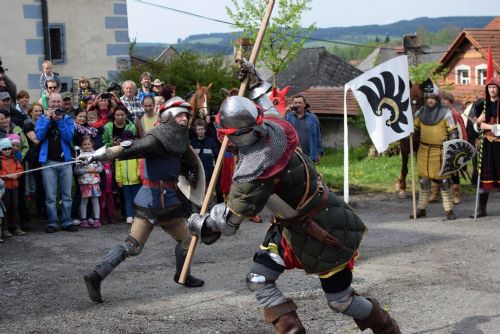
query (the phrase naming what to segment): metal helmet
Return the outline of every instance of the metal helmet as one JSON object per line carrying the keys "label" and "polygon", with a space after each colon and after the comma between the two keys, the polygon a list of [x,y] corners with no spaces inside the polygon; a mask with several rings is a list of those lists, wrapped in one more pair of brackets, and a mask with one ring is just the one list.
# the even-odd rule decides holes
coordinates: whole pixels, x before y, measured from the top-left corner
{"label": "metal helmet", "polygon": [[190,104],[181,98],[176,96],[170,99],[163,105],[159,111],[161,119],[168,119],[176,117],[179,113],[187,113],[189,116],[192,109]]}
{"label": "metal helmet", "polygon": [[428,78],[423,82],[423,86],[424,98],[435,98],[439,100],[440,99],[440,95],[439,88],[434,84],[430,78]]}
{"label": "metal helmet", "polygon": [[257,140],[262,134],[266,132],[263,123],[264,118],[262,112],[258,110],[254,103],[245,97],[237,96],[232,96],[225,99],[220,108],[220,112],[217,114],[216,121],[218,125],[218,131],[223,134],[228,135],[232,143],[237,146],[243,146],[251,144]]}

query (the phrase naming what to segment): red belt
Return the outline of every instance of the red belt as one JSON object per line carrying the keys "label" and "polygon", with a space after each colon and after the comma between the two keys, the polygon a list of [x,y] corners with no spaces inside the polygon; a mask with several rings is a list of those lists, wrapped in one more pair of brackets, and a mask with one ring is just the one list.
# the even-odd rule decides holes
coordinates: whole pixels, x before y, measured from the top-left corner
{"label": "red belt", "polygon": [[162,187],[164,189],[176,189],[176,182],[172,181],[161,180],[157,180],[143,179],[143,186],[145,186],[151,188],[158,188]]}

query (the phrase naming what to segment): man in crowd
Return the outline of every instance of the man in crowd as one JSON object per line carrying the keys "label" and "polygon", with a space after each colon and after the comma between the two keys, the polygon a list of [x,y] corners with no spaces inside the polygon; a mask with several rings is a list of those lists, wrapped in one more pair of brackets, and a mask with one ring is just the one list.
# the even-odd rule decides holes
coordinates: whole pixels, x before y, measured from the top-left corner
{"label": "man in crowd", "polygon": [[74,117],[76,117],[77,111],[78,113],[79,108],[75,108],[73,104],[73,96],[70,92],[66,92],[61,94],[62,99],[62,103],[61,108],[67,116],[68,115]]}
{"label": "man in crowd", "polygon": [[153,96],[153,97],[157,95],[154,90],[153,92],[152,85],[152,75],[148,72],[143,72],[140,77],[141,88],[140,88],[138,93],[137,95],[138,99],[142,102],[145,96]]}
{"label": "man in crowd", "polygon": [[487,216],[486,208],[490,191],[496,189],[500,189],[500,107],[499,99],[500,80],[497,78],[492,78],[487,82],[485,92],[485,101],[476,105],[475,114],[477,118],[476,124],[484,133],[479,137],[481,141],[480,146],[482,160],[478,162],[481,171],[480,178],[479,205],[477,217],[482,217]]}
{"label": "man in crowd", "polygon": [[25,119],[27,119],[27,116],[23,114],[18,110],[13,105],[11,96],[10,96],[9,92],[5,91],[0,91],[0,110],[4,110],[9,112],[12,123],[22,128]]}
{"label": "man in crowd", "polygon": [[219,147],[213,139],[206,136],[206,122],[201,119],[196,119],[193,124],[194,128],[195,126],[196,138],[191,139],[191,145],[196,152],[199,156],[204,168],[205,174],[206,184],[208,185],[212,176],[214,168],[219,152]]}
{"label": "man in crowd", "polygon": [[300,95],[293,96],[292,105],[289,109],[290,111],[286,113],[285,118],[296,130],[298,134],[300,146],[303,152],[310,157],[313,162],[318,163],[323,155],[324,154],[323,149],[320,122],[316,115],[311,112],[304,96]]}
{"label": "man in crowd", "polygon": [[[450,109],[441,105],[438,88],[428,78],[423,84],[425,104],[415,115],[414,127],[416,136],[420,138],[420,143],[417,156],[417,174],[419,178],[420,187],[417,207],[416,218],[425,217],[431,191],[431,181],[434,180],[440,184],[440,191],[443,202],[443,206],[447,220],[452,220],[456,219],[453,209],[454,207],[453,202],[450,175],[440,176],[440,172],[442,164],[442,155],[443,143],[448,140],[458,138],[458,130]],[[412,213],[409,218],[414,218]]]}
{"label": "man in crowd", "polygon": [[58,188],[60,189],[62,206],[61,211],[62,215],[60,221],[63,230],[73,232],[78,230],[77,226],[72,224],[71,216],[72,200],[71,195],[73,175],[73,170],[71,164],[58,165],[72,160],[71,149],[71,145],[74,134],[74,122],[72,117],[66,114],[61,110],[62,102],[61,94],[56,93],[51,93],[48,99],[48,108],[43,115],[38,118],[35,129],[36,138],[40,143],[39,161],[42,166],[54,166],[42,170],[42,176],[46,199],[46,204],[48,219],[47,233],[53,233],[57,231],[59,221],[57,212],[56,203]]}
{"label": "man in crowd", "polygon": [[131,117],[130,121],[134,122],[143,115],[144,111],[141,105],[141,101],[136,95],[137,88],[135,82],[131,80],[127,80],[122,84],[122,88],[124,95],[120,99],[122,103],[126,106],[129,112]]}

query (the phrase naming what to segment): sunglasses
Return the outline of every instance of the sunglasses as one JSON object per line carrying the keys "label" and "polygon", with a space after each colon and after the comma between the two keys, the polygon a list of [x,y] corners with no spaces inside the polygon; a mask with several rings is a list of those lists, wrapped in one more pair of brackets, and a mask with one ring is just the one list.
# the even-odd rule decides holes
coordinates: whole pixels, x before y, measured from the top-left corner
{"label": "sunglasses", "polygon": [[7,151],[12,150],[12,147],[8,148],[3,148],[2,151]]}
{"label": "sunglasses", "polygon": [[46,88],[51,89],[57,89],[57,86],[49,86]]}

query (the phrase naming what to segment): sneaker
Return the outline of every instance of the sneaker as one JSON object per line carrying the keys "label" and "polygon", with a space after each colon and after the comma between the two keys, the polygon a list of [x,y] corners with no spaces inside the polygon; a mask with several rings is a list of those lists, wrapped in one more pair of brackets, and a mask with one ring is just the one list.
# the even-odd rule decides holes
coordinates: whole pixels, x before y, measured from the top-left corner
{"label": "sneaker", "polygon": [[80,220],[76,219],[75,218],[72,222],[73,225],[78,226],[81,224]]}
{"label": "sneaker", "polygon": [[93,225],[95,221],[94,220],[93,218],[89,218],[88,221],[89,225]]}
{"label": "sneaker", "polygon": [[[79,226],[82,228],[88,228],[90,227],[87,220],[85,219],[84,219],[80,222]],[[77,224],[73,225],[76,226],[76,225]]]}
{"label": "sneaker", "polygon": [[98,228],[102,226],[100,220],[101,219],[95,219],[94,224],[91,226],[94,228]]}
{"label": "sneaker", "polygon": [[1,236],[2,238],[6,239],[12,236],[12,235],[9,231],[5,230],[6,231],[2,231]]}
{"label": "sneaker", "polygon": [[62,230],[70,232],[75,232],[79,230],[79,228],[77,226],[73,225],[69,225],[67,226],[62,228]]}
{"label": "sneaker", "polygon": [[26,234],[26,232],[25,232],[19,228],[17,228],[13,233],[13,235],[20,236],[22,236]]}
{"label": "sneaker", "polygon": [[47,233],[55,233],[57,231],[56,227],[52,226],[48,226],[45,231]]}
{"label": "sneaker", "polygon": [[127,225],[128,224],[132,224],[133,222],[133,217],[127,217],[126,220]]}

